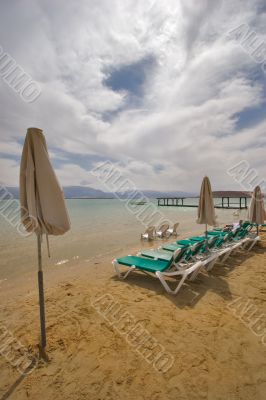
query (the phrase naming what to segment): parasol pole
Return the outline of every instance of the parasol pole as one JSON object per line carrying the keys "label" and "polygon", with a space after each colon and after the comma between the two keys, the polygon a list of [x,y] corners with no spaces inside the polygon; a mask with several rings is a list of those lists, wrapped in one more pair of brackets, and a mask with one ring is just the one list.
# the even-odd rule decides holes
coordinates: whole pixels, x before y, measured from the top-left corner
{"label": "parasol pole", "polygon": [[205,239],[206,251],[208,251],[208,229],[207,231],[208,227],[206,223],[205,228]]}
{"label": "parasol pole", "polygon": [[44,289],[43,280],[42,261],[41,240],[42,240],[41,235],[42,234],[37,234],[38,259],[38,277],[39,297],[40,317],[40,321],[41,339],[40,346],[41,354],[45,356],[46,340],[46,334],[45,313],[45,308]]}

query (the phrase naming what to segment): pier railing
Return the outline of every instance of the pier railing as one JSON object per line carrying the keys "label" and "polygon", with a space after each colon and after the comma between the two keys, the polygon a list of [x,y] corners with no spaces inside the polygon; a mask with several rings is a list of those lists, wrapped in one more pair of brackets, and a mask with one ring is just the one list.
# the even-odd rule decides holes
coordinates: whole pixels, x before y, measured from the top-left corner
{"label": "pier railing", "polygon": [[[193,198],[179,197],[159,197],[158,199],[157,197],[157,202],[158,206],[169,207],[190,207],[197,208],[199,204],[192,204],[191,200],[190,202],[188,201],[192,199]],[[247,197],[232,198],[228,197],[221,197],[219,202],[215,201],[215,208],[230,209],[247,209]],[[197,199],[199,198],[194,198]]]}

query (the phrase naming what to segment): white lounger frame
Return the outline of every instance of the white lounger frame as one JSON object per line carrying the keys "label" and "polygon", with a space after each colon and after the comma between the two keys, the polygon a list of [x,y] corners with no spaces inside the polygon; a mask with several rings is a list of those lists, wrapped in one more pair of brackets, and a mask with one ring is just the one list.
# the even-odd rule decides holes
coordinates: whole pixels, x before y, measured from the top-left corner
{"label": "white lounger frame", "polygon": [[226,261],[231,254],[236,250],[243,250],[250,251],[257,243],[260,239],[260,237],[259,236],[249,237],[246,237],[241,240],[240,241],[228,246],[229,247],[225,248],[229,250],[221,260],[222,263]]}
{"label": "white lounger frame", "polygon": [[[155,273],[158,278],[165,289],[169,294],[175,295],[178,293],[188,276],[196,272],[199,273],[203,266],[202,262],[201,261],[197,261],[197,262],[190,266],[186,266],[186,268],[171,272],[162,272],[158,271]],[[176,276],[181,276],[181,280],[179,282],[177,286],[174,290],[170,288],[170,287],[167,282],[166,283],[165,277],[178,277]]]}
{"label": "white lounger frame", "polygon": [[[233,252],[242,248],[244,250],[250,251],[260,239],[260,238],[261,237],[257,236],[253,238],[247,237],[239,241],[222,249],[215,254],[215,250],[212,255],[204,260],[202,260],[202,262],[207,271],[211,271],[215,264],[220,260],[221,263],[224,263]],[[193,274],[191,280],[195,279],[197,275]],[[248,248],[246,247],[251,241],[251,245]]]}
{"label": "white lounger frame", "polygon": [[[234,244],[216,251],[212,250],[208,257],[204,259],[198,259],[195,263],[181,264],[183,263],[178,264],[172,263],[171,268],[175,268],[175,271],[164,272],[156,271],[155,274],[158,278],[168,294],[176,295],[179,291],[187,278],[190,276],[190,281],[194,281],[204,267],[208,272],[213,268],[217,261],[222,257],[220,261],[222,263],[224,263],[234,250],[241,248],[250,251],[261,238],[257,236],[255,237],[247,237]],[[128,271],[124,273],[120,272],[119,265],[124,265],[118,263],[115,258],[112,263],[115,269],[116,273],[119,278],[125,280],[132,271],[136,270],[143,273],[149,275],[148,272],[138,268],[135,266],[130,266]],[[165,277],[176,277],[181,275],[181,279],[175,289],[171,289],[167,282],[166,283]],[[251,245],[247,249],[246,247],[247,243]],[[149,273],[152,274],[154,277],[154,273]]]}
{"label": "white lounger frame", "polygon": [[[189,275],[190,275],[196,271],[199,273],[203,265],[201,261],[197,261],[196,263],[188,265],[186,263],[185,267],[178,266],[178,264],[172,264],[172,267],[177,269],[174,271],[164,272],[156,271],[155,274],[167,292],[168,294],[176,295]],[[119,278],[125,280],[132,271],[136,271],[145,273],[148,275],[150,274],[146,271],[139,269],[135,265],[128,267],[130,269],[126,273],[122,273],[119,268],[119,265],[124,265],[118,263],[116,259],[112,263],[115,269],[116,273]],[[175,289],[171,289],[165,279],[167,277],[177,277],[181,275],[181,279]],[[155,275],[151,273],[153,276]]]}

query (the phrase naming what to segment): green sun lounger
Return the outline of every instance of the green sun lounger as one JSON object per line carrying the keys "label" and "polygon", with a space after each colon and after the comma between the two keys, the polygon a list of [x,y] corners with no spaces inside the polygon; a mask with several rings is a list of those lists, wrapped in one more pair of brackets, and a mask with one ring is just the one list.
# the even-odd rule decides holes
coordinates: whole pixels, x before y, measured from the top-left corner
{"label": "green sun lounger", "polygon": [[138,252],[138,256],[143,256],[148,258],[161,260],[165,261],[169,261],[172,257],[172,253],[168,252],[164,252],[157,249],[151,249],[149,250],[142,250],[139,254]]}
{"label": "green sun lounger", "polygon": [[179,240],[175,242],[163,245],[160,248],[164,250],[170,251],[172,252],[179,248],[187,247],[191,246],[192,242],[189,240],[185,239],[183,240]]}
{"label": "green sun lounger", "polygon": [[[163,260],[169,260],[172,256],[172,252],[179,248],[187,247],[188,251],[188,256],[189,254],[189,248],[195,244],[195,242],[200,242],[205,241],[205,237],[195,237],[187,239],[177,241],[177,242],[162,246],[161,249],[142,250],[138,255],[154,259]],[[196,239],[194,240],[191,239]]]}
{"label": "green sun lounger", "polygon": [[169,260],[153,260],[136,256],[133,256],[129,255],[131,256],[127,256],[120,258],[116,260],[118,264],[122,264],[122,265],[130,267],[134,266],[138,269],[149,272],[164,271],[171,265],[172,256]]}
{"label": "green sun lounger", "polygon": [[[129,256],[118,258],[113,261],[113,265],[117,274],[120,279],[124,279],[133,271],[137,271],[147,273],[151,273],[155,275],[160,281],[163,286],[168,293],[173,294],[177,294],[187,277],[202,267],[201,261],[198,261],[192,264],[189,264],[184,267],[179,265],[188,249],[184,247],[176,250],[173,255],[169,261],[163,260],[157,260],[139,257],[137,256]],[[169,277],[182,277],[178,284],[174,289],[171,289],[165,278]],[[121,266],[127,267],[130,269],[125,273],[123,275],[119,268]]]}
{"label": "green sun lounger", "polygon": [[202,248],[204,244],[204,240],[198,242],[194,242],[190,240],[186,239],[184,240],[180,240],[175,243],[163,245],[161,248],[164,250],[170,251],[172,252],[179,248],[180,248],[180,246],[188,248],[189,247],[190,249],[190,253],[189,251],[186,257],[189,258],[189,256],[193,256]]}

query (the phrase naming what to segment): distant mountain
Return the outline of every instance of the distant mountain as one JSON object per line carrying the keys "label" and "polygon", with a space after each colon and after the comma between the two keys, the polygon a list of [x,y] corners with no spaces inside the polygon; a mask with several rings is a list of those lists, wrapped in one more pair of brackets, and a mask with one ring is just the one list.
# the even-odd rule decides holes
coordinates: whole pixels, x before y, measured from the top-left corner
{"label": "distant mountain", "polygon": [[[63,187],[65,198],[115,198],[115,197],[112,193],[108,193],[88,187],[78,186],[66,186],[68,187]],[[19,188],[15,187],[6,187],[7,191],[15,198],[18,199],[19,197]],[[3,190],[1,190],[1,196],[3,196]]]}
{"label": "distant mountain", "polygon": [[107,193],[100,190],[97,190],[90,187],[78,186],[66,186],[68,187],[63,187],[64,193],[66,198],[115,198],[115,196],[111,193]]}
{"label": "distant mountain", "polygon": [[149,198],[166,197],[193,197],[197,196],[197,194],[189,192],[175,191],[160,191],[144,190],[143,193],[144,194]]}
{"label": "distant mountain", "polygon": [[[19,188],[17,187],[6,187],[6,190],[16,199],[20,198],[19,197]],[[1,189],[1,195],[0,193],[1,198],[6,199],[8,199],[7,195],[4,195],[4,191],[5,190]]]}
{"label": "distant mountain", "polygon": [[[151,199],[153,198],[166,197],[195,197],[196,195],[192,193],[185,192],[179,191],[165,191],[146,190],[142,190],[144,191],[138,190],[140,191],[137,191],[138,196],[133,196],[135,199],[140,198],[143,196],[144,196]],[[121,195],[121,197],[126,198],[130,197],[130,195],[132,196],[131,192],[125,192],[127,193]]]}
{"label": "distant mountain", "polygon": [[[106,192],[89,187],[81,186],[68,186],[63,188],[65,197],[68,199],[73,198],[112,198],[121,197],[126,198],[130,197],[131,192],[127,192],[122,194],[118,193],[117,194]],[[196,194],[186,192],[176,191],[163,192],[163,191],[144,190],[142,191],[140,190],[136,192],[139,194],[139,199],[143,195],[149,198],[164,197],[192,197],[196,196]],[[7,189],[17,200],[19,197],[19,189],[16,187],[7,187]]]}

